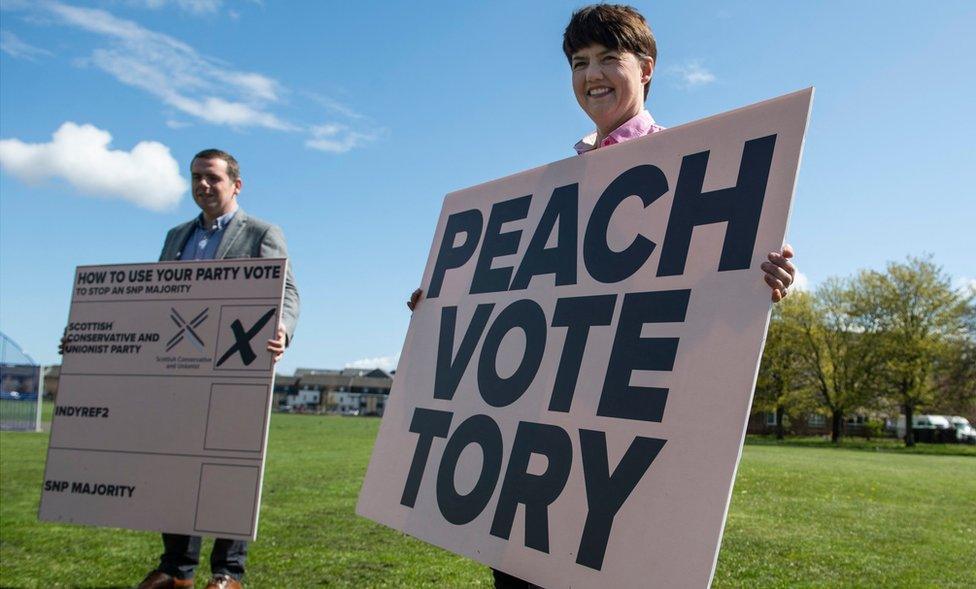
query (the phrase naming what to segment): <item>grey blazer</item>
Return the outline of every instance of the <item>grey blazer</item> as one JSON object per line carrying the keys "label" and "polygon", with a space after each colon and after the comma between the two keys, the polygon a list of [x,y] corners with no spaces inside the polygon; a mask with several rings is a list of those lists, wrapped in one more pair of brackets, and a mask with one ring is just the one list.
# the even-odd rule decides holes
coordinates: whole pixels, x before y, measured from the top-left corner
{"label": "grey blazer", "polygon": [[[246,258],[288,258],[288,253],[284,237],[280,227],[248,215],[240,207],[226,228],[215,255],[215,259]],[[300,301],[290,262],[286,275],[281,322],[286,331],[286,344],[291,342],[300,312]],[[166,236],[159,261],[170,261],[179,260],[182,252],[193,231],[197,218],[170,229]]]}

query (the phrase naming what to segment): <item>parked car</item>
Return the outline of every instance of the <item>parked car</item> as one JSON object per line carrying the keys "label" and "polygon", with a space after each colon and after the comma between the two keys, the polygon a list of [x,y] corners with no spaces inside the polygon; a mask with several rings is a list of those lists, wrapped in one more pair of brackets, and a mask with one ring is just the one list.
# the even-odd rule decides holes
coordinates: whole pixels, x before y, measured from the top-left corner
{"label": "parked car", "polygon": [[[945,416],[938,415],[916,414],[913,415],[912,426],[913,429],[944,429],[946,430],[951,428],[949,421]],[[897,422],[896,429],[899,437],[905,436],[905,415],[899,415]]]}
{"label": "parked car", "polygon": [[966,418],[959,416],[952,416],[947,419],[955,429],[957,440],[962,443],[976,444],[976,429],[973,428]]}
{"label": "parked car", "polygon": [[[945,416],[939,415],[917,414],[913,415],[912,428],[918,441],[933,442],[941,441],[943,442],[952,437],[952,431],[953,427]],[[896,428],[897,436],[902,439],[905,435],[905,418],[902,414],[898,419]]]}
{"label": "parked car", "polygon": [[37,393],[31,392],[7,391],[0,391],[0,400],[37,401]]}

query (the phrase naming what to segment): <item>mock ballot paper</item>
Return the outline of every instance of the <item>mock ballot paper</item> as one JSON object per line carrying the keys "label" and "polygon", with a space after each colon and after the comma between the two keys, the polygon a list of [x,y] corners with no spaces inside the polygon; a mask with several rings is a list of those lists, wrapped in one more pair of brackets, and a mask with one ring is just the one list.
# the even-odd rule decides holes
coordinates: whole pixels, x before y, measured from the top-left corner
{"label": "mock ballot paper", "polygon": [[77,267],[39,512],[40,520],[253,540],[256,536],[275,367],[266,342],[274,336],[280,317],[287,261],[283,259],[231,259],[207,261]]}
{"label": "mock ballot paper", "polygon": [[445,198],[422,281],[425,297],[414,312],[357,508],[358,514],[545,587],[706,587],[711,583],[744,435],[770,310],[770,292],[759,265],[783,244],[813,92],[812,88],[452,193]]}

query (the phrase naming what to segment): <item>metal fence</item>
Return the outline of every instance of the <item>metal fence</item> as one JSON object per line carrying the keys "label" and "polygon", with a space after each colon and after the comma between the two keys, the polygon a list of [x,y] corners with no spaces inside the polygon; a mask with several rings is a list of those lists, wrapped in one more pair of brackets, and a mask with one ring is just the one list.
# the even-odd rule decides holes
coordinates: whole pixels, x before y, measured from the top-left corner
{"label": "metal fence", "polygon": [[0,431],[36,431],[40,429],[42,385],[42,369],[14,342],[0,332]]}

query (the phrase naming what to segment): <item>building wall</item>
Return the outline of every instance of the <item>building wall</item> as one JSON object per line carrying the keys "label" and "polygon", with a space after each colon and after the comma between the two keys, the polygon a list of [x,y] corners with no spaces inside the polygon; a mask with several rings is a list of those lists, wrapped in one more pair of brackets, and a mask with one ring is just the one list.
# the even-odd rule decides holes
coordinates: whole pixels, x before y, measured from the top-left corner
{"label": "building wall", "polygon": [[[819,414],[811,414],[799,419],[787,419],[785,423],[785,433],[789,435],[811,436],[820,435],[830,436],[832,432],[831,423],[829,417]],[[775,413],[759,411],[750,415],[747,427],[747,434],[764,435],[774,435],[776,431]],[[856,415],[846,418],[841,431],[843,436],[864,437],[868,430],[866,423],[869,418],[864,415]]]}

